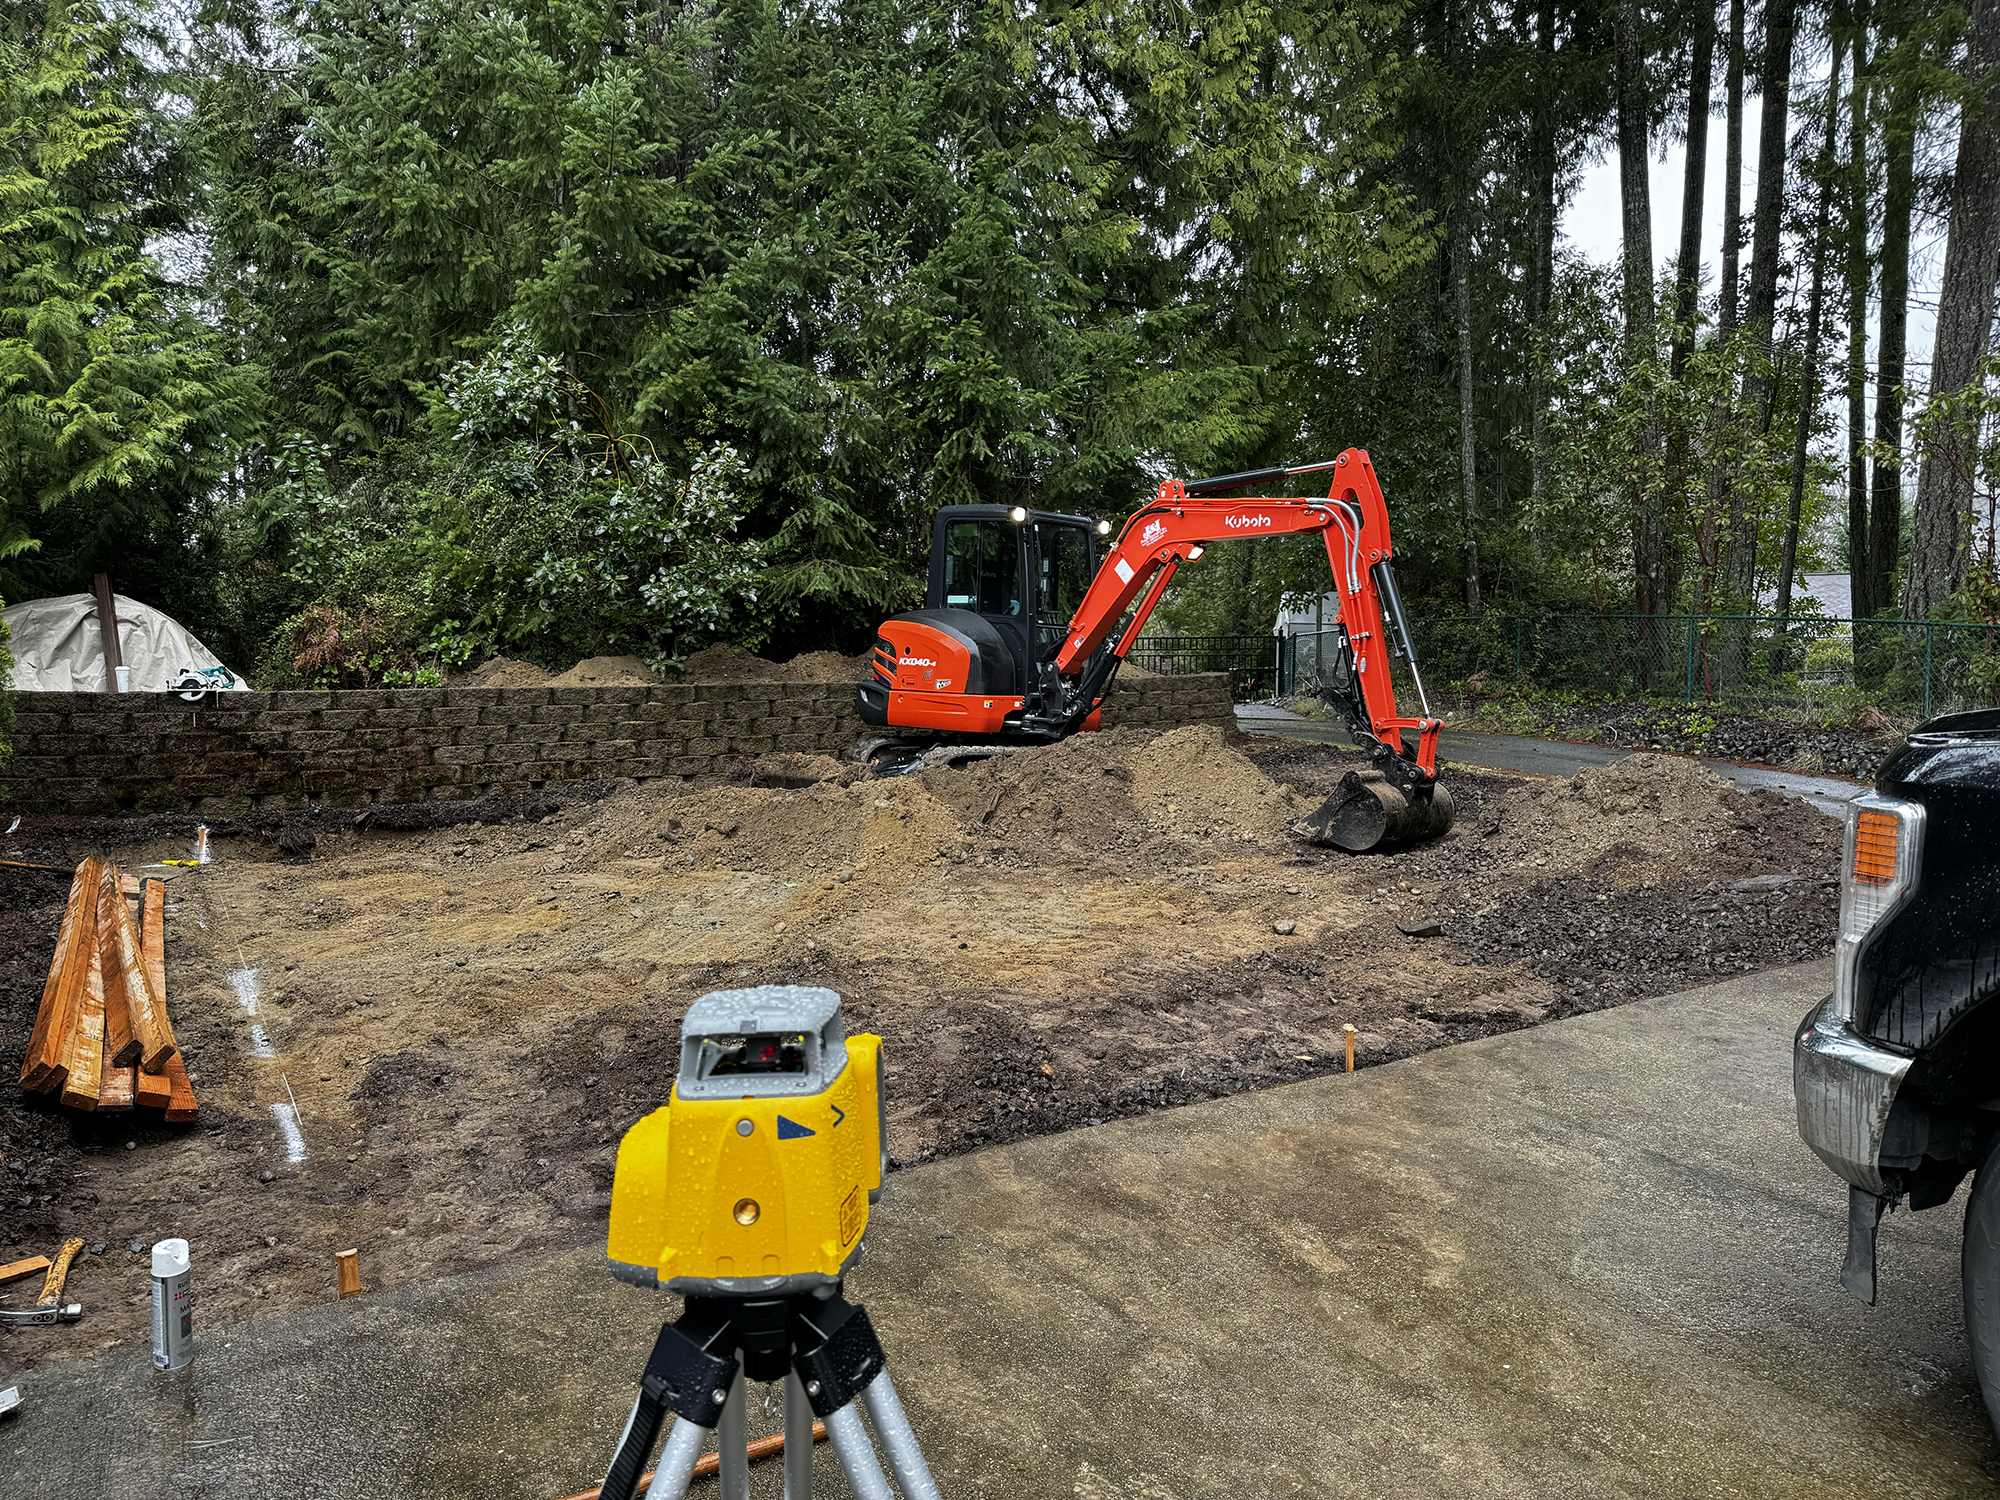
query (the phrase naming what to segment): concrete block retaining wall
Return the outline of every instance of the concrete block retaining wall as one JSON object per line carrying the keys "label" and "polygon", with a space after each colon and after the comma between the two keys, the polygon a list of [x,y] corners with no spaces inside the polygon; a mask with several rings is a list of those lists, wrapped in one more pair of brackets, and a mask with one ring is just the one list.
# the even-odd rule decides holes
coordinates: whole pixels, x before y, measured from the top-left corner
{"label": "concrete block retaining wall", "polygon": [[[163,811],[227,814],[258,808],[460,800],[584,781],[684,777],[728,771],[742,761],[779,749],[842,755],[863,732],[848,684],[666,684],[627,688],[455,688],[225,694],[212,705],[186,705],[170,694],[19,694],[14,755],[0,770],[0,811],[93,814]],[[1118,687],[1103,714],[1107,727],[1165,728],[1190,723],[1234,724],[1226,677],[1206,674],[1135,679]]]}

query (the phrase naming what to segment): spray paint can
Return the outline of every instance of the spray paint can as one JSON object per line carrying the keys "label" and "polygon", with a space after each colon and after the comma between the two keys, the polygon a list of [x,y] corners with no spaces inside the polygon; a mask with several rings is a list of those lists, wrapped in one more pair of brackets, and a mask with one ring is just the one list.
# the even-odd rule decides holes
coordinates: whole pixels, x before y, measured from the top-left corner
{"label": "spray paint can", "polygon": [[152,1248],[152,1326],[153,1360],[156,1370],[169,1371],[185,1367],[192,1360],[192,1301],[189,1245],[185,1239],[175,1238],[159,1241]]}

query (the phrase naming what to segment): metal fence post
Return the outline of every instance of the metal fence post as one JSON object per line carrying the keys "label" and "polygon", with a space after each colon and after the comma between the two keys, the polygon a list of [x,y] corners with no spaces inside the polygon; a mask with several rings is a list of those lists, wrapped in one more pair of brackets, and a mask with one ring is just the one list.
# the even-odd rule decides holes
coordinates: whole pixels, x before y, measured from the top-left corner
{"label": "metal fence post", "polygon": [[1923,717],[1927,720],[1931,717],[1932,689],[1933,637],[1934,627],[1932,623],[1926,621],[1924,675]]}
{"label": "metal fence post", "polygon": [[1686,677],[1686,701],[1693,702],[1695,698],[1696,625],[1694,616],[1688,616],[1687,621]]}

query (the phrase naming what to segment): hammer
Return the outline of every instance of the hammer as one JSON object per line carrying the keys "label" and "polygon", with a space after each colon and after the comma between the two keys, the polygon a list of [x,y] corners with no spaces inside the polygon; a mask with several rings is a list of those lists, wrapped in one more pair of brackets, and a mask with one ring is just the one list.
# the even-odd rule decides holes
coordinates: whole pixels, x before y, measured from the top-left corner
{"label": "hammer", "polygon": [[61,1296],[71,1263],[84,1244],[82,1238],[72,1238],[64,1243],[47,1273],[41,1294],[33,1308],[18,1311],[0,1310],[0,1324],[16,1326],[46,1325],[61,1322],[72,1322],[82,1317],[83,1309],[80,1303],[62,1304]]}

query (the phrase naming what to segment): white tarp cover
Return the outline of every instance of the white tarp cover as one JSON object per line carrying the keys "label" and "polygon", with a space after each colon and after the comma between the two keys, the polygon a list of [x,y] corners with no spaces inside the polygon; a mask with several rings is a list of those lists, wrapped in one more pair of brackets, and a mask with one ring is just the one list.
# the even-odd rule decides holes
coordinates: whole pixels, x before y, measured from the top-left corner
{"label": "white tarp cover", "polygon": [[[104,664],[96,601],[92,594],[79,593],[24,602],[0,611],[10,633],[9,647],[15,657],[12,686],[21,691],[102,692],[111,690]],[[186,673],[221,666],[219,659],[177,621],[158,610],[126,597],[112,596],[123,663],[129,668],[131,691],[163,691],[172,688]],[[247,691],[248,684],[231,673],[232,680],[210,679],[213,686]]]}

